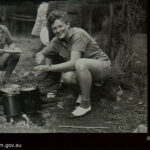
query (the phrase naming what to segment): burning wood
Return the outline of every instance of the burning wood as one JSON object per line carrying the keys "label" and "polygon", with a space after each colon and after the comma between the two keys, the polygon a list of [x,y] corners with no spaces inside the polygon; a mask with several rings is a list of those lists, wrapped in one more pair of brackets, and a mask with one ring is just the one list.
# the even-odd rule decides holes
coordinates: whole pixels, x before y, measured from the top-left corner
{"label": "burning wood", "polygon": [[33,125],[33,123],[26,114],[24,114],[18,117],[10,117],[9,120],[10,120],[8,124],[7,122],[7,126],[19,127],[24,128],[30,128],[31,125]]}

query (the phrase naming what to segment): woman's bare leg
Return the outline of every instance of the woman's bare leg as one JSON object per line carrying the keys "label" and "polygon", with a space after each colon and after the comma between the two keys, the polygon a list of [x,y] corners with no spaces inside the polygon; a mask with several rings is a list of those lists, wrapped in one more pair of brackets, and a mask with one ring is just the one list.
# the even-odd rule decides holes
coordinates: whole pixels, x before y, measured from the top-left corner
{"label": "woman's bare leg", "polygon": [[76,72],[73,71],[62,73],[62,78],[65,83],[70,84],[78,84],[80,88],[81,91],[80,96],[82,99],[80,106],[84,108],[86,108],[90,106],[90,102],[91,90],[92,82],[99,81],[104,78],[108,76],[110,72],[110,67],[109,63],[105,62],[100,62],[99,60],[85,59],[80,59],[76,62],[75,67]]}
{"label": "woman's bare leg", "polygon": [[75,66],[77,78],[80,88],[82,97],[82,101],[80,105],[80,106],[84,108],[88,108],[90,105],[90,98],[91,92],[92,80],[94,81],[98,81],[105,77],[105,76],[109,73],[104,70],[107,69],[107,63],[106,66],[104,62],[101,63],[101,62],[97,60],[87,59],[80,59],[76,62]]}

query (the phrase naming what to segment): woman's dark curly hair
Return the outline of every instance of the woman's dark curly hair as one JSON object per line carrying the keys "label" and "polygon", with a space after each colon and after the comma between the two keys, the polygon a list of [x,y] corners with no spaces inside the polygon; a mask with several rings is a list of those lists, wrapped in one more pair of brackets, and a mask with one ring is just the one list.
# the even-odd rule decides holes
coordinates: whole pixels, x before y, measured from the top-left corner
{"label": "woman's dark curly hair", "polygon": [[55,10],[51,12],[47,15],[47,23],[49,24],[47,24],[49,27],[54,23],[56,19],[60,19],[66,23],[70,22],[70,19],[68,13],[65,11],[57,10]]}

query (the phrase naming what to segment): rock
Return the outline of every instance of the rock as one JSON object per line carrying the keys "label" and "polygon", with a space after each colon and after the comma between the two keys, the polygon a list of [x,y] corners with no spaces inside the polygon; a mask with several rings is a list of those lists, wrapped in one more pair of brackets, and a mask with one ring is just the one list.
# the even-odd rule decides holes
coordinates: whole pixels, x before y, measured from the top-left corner
{"label": "rock", "polygon": [[4,71],[0,71],[0,76],[4,76],[5,72]]}
{"label": "rock", "polygon": [[0,116],[0,124],[5,124],[7,121],[5,116]]}
{"label": "rock", "polygon": [[117,96],[116,101],[119,102],[122,100],[120,96]]}
{"label": "rock", "polygon": [[22,114],[22,118],[24,118],[26,122],[27,123],[31,122],[30,121],[29,117],[25,114]]}
{"label": "rock", "polygon": [[136,64],[140,64],[142,62],[140,61],[136,61]]}
{"label": "rock", "polygon": [[15,70],[11,73],[14,74],[16,75],[17,73]]}
{"label": "rock", "polygon": [[118,106],[113,106],[114,111],[115,110],[119,110],[121,108]]}
{"label": "rock", "polygon": [[122,88],[119,86],[119,91],[117,91],[117,96],[116,101],[119,102],[122,100],[123,92]]}
{"label": "rock", "polygon": [[24,72],[23,76],[21,77],[25,77],[29,76],[30,73],[28,72]]}
{"label": "rock", "polygon": [[43,112],[42,117],[46,119],[46,118],[50,118],[51,116],[51,115],[48,111],[47,113],[44,113]]}
{"label": "rock", "polygon": [[126,100],[129,101],[134,100],[132,99],[134,98],[130,97]]}
{"label": "rock", "polygon": [[143,101],[142,101],[137,104],[140,105],[144,103]]}
{"label": "rock", "polygon": [[123,91],[119,85],[119,91],[117,92],[117,96],[122,96],[123,95]]}
{"label": "rock", "polygon": [[74,98],[72,94],[70,94],[66,96],[66,99],[73,99]]}
{"label": "rock", "polygon": [[60,109],[64,109],[64,102],[60,101],[57,105],[57,107],[62,108]]}
{"label": "rock", "polygon": [[23,128],[27,126],[26,125],[25,121],[22,120],[14,124],[14,128],[15,127]]}
{"label": "rock", "polygon": [[147,133],[148,131],[147,127],[144,125],[142,124],[138,126],[133,132],[134,133]]}

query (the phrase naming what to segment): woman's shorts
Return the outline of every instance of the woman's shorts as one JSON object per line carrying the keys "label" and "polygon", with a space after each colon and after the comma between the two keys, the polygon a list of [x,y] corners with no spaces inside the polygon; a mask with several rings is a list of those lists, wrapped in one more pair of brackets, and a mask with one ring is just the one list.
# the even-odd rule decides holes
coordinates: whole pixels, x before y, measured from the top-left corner
{"label": "woman's shorts", "polygon": [[105,60],[98,58],[100,59],[97,59],[100,63],[101,77],[101,79],[104,79],[110,76],[111,72],[111,64],[110,60]]}

